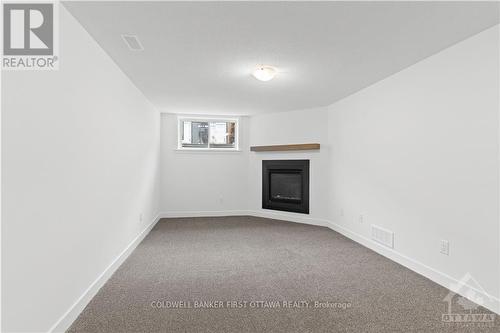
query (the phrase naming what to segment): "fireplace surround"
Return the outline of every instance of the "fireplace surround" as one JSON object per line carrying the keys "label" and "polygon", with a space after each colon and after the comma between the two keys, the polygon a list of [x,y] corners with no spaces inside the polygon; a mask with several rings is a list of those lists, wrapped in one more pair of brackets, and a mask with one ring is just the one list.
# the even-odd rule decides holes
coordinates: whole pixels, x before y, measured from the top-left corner
{"label": "fireplace surround", "polygon": [[262,208],[276,210],[309,214],[309,160],[262,160]]}

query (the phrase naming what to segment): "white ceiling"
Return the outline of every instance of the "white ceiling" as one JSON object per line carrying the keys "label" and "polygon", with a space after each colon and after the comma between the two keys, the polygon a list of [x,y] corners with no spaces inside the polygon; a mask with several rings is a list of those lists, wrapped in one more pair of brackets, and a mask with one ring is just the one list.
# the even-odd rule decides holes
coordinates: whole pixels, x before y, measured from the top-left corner
{"label": "white ceiling", "polygon": [[[66,2],[65,6],[114,60],[153,104],[161,111],[178,113],[245,114],[293,110],[328,105],[462,40],[498,23],[499,19],[498,3],[446,2],[197,2]],[[258,62],[275,66],[281,71],[271,82],[260,82],[249,75]],[[144,47],[143,51],[130,51],[121,38],[121,34],[133,34],[138,36]]]}

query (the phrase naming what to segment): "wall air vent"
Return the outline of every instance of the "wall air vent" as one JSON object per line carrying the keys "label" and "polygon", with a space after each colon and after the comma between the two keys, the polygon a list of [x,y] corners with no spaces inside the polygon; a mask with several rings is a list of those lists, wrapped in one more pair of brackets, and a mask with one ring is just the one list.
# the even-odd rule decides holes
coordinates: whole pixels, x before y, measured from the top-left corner
{"label": "wall air vent", "polygon": [[144,49],[141,43],[136,35],[121,35],[122,38],[128,47],[131,51],[140,51],[144,50]]}
{"label": "wall air vent", "polygon": [[394,248],[394,234],[393,232],[374,225],[371,225],[371,235],[372,239],[381,244],[386,246],[390,248]]}

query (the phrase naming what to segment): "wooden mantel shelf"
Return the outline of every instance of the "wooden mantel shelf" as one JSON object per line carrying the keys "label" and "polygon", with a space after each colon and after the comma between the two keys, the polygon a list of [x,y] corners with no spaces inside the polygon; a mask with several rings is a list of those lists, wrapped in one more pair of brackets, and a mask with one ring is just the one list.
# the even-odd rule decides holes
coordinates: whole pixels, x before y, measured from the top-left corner
{"label": "wooden mantel shelf", "polygon": [[306,144],[298,144],[280,145],[258,146],[251,146],[249,150],[257,152],[274,151],[284,151],[305,150],[319,150],[320,148],[320,144],[318,143],[308,143]]}

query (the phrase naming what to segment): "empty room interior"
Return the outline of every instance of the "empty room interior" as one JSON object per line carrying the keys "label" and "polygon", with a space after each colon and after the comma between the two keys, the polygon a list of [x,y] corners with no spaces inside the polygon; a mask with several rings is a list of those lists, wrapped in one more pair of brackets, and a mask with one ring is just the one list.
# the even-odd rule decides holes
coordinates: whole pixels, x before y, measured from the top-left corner
{"label": "empty room interior", "polygon": [[496,1],[369,1],[277,2],[61,1],[3,1],[1,97],[1,331],[9,332],[500,332],[500,3]]}

